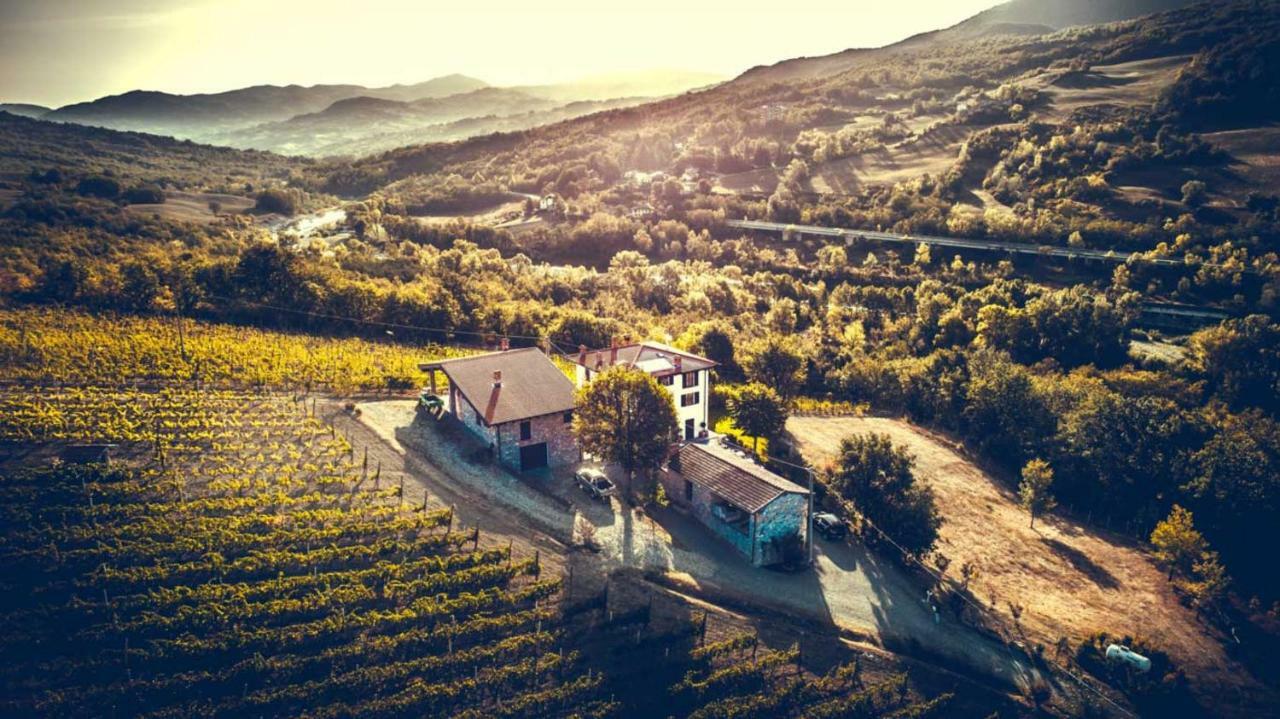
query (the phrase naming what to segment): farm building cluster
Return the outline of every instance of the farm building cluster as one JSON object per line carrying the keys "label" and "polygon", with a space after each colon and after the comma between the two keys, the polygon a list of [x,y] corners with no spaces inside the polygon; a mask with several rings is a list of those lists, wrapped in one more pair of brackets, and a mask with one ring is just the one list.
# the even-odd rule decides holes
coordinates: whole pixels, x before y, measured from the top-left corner
{"label": "farm building cluster", "polygon": [[[585,459],[572,431],[576,391],[613,366],[630,366],[648,373],[670,392],[680,434],[658,476],[673,507],[689,514],[759,567],[784,561],[790,543],[805,541],[810,503],[809,491],[760,465],[743,452],[727,446],[708,430],[712,360],[653,341],[621,344],[613,340],[608,348],[590,349],[584,346],[564,359],[572,365],[577,385],[539,348],[508,349],[504,343],[502,351],[420,364],[430,379],[422,399],[438,419],[461,427],[489,448],[490,455],[505,468],[518,473],[546,472],[575,467]],[[448,381],[443,392],[437,372]]]}

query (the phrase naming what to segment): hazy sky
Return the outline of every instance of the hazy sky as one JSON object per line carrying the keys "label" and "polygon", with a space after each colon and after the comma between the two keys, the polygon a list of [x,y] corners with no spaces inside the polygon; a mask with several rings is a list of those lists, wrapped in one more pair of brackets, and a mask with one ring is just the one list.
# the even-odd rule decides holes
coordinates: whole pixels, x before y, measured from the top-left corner
{"label": "hazy sky", "polygon": [[654,68],[678,68],[734,75],[751,66],[803,55],[821,55],[853,47],[880,46],[922,31],[946,27],[998,2],[994,0],[625,0],[470,0],[440,1],[235,0],[0,0],[0,100],[57,105],[140,88],[184,93],[217,91],[255,84],[357,83],[371,86],[415,82],[455,71],[501,85],[563,81],[594,74]]}

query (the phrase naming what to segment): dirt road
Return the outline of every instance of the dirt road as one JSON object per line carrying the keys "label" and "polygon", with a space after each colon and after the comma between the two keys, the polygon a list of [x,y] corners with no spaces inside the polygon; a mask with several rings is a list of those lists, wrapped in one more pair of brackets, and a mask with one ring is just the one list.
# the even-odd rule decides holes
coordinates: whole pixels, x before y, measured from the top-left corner
{"label": "dirt road", "polygon": [[[1192,687],[1205,697],[1224,691],[1264,699],[1269,693],[1225,654],[1221,637],[1179,602],[1163,572],[1135,541],[1058,516],[1040,518],[1033,529],[1012,491],[968,459],[954,441],[897,419],[878,417],[792,417],[786,425],[806,459],[819,466],[836,456],[841,438],[854,434],[873,432],[888,434],[894,443],[904,446],[916,456],[915,475],[934,488],[944,520],[938,550],[950,559],[952,574],[968,561],[978,570],[970,585],[977,597],[1009,618],[1009,604],[1023,607],[1020,623],[1029,640],[1052,648],[1061,636],[1073,643],[1096,632],[1151,637],[1192,679]],[[1240,716],[1256,716],[1249,708]]]}

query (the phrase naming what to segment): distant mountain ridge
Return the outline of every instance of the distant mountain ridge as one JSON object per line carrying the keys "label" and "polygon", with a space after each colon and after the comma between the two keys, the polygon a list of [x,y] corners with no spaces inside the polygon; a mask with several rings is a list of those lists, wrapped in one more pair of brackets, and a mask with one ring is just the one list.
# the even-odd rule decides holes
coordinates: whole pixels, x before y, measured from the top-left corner
{"label": "distant mountain ridge", "polygon": [[42,118],[53,110],[44,106],[25,103],[0,103],[0,112],[6,112],[13,115],[36,119]]}
{"label": "distant mountain ridge", "polygon": [[825,56],[790,59],[771,65],[752,68],[735,80],[774,82],[836,74],[862,61],[869,55],[890,54],[931,44],[962,42],[992,35],[1034,35],[1051,33],[1068,27],[1100,24],[1131,19],[1195,4],[1198,0],[1010,0],[979,13],[948,28],[921,33],[879,48],[855,48]]}
{"label": "distant mountain ridge", "polygon": [[486,83],[474,78],[455,74],[432,79],[422,83],[373,88],[356,85],[277,86],[263,85],[210,94],[180,95],[162,92],[138,90],[65,106],[46,113],[44,119],[181,136],[201,135],[216,129],[221,130],[287,118],[302,114],[320,111],[337,101],[358,96],[364,96],[394,101],[405,101],[445,96],[487,87]]}
{"label": "distant mountain ridge", "polygon": [[719,75],[679,70],[657,70],[592,76],[565,83],[496,88],[480,80],[455,73],[420,83],[373,88],[356,85],[277,86],[261,85],[218,93],[185,95],[138,90],[54,109],[14,104],[11,113],[53,121],[156,134],[233,147],[269,150],[291,154],[352,154],[390,148],[394,138],[414,143],[413,131],[423,131],[422,140],[461,139],[475,133],[527,128],[540,119],[559,121],[589,112],[592,107],[616,107],[710,85],[723,80]]}

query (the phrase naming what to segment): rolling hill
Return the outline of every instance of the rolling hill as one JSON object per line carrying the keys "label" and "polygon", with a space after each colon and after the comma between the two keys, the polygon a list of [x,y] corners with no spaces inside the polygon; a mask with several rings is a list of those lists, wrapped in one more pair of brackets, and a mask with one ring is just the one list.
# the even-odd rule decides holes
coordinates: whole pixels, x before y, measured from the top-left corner
{"label": "rolling hill", "polygon": [[320,111],[337,101],[362,95],[396,102],[449,95],[486,87],[484,82],[461,75],[448,75],[416,84],[371,88],[355,85],[277,86],[265,85],[209,94],[182,95],[140,90],[61,107],[46,114],[45,119],[196,139],[210,133]]}

